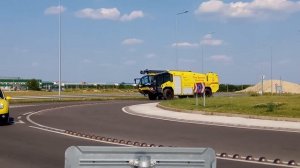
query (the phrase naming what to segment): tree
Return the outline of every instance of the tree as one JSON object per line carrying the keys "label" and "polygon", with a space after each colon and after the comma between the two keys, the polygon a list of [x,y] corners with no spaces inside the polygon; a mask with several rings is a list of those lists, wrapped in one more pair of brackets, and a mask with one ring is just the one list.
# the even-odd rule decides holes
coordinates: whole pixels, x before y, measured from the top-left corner
{"label": "tree", "polygon": [[26,85],[29,91],[30,90],[34,90],[39,91],[40,90],[40,86],[39,81],[35,79],[30,79],[32,80],[27,81]]}

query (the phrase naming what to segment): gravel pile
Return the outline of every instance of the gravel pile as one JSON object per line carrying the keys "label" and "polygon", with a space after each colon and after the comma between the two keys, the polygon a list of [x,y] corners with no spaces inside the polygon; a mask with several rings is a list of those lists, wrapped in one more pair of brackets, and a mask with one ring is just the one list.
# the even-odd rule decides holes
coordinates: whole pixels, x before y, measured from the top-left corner
{"label": "gravel pile", "polygon": [[[300,85],[295,83],[285,81],[275,80],[264,80],[263,83],[263,91],[264,93],[269,92],[270,94],[271,90],[273,93],[287,93],[300,94]],[[255,85],[256,86],[249,87],[239,92],[252,92],[261,93],[262,91],[262,82],[260,82]],[[272,90],[271,87],[271,82],[272,84]]]}

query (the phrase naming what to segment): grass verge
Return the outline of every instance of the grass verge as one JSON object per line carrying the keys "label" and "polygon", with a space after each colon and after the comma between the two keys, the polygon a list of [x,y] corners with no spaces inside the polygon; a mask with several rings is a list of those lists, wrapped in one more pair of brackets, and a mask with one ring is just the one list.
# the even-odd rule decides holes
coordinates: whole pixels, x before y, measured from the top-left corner
{"label": "grass verge", "polygon": [[58,92],[36,91],[19,91],[5,92],[6,97],[7,96],[11,96],[13,98],[10,102],[11,104],[26,103],[52,102],[59,102],[82,101],[91,101],[114,100],[142,100],[146,99],[134,90],[130,89],[107,89],[95,90],[89,89],[91,90],[67,90],[63,92],[62,91],[62,96],[60,101],[58,98]]}
{"label": "grass verge", "polygon": [[276,95],[256,96],[249,95],[245,96],[221,97],[216,97],[206,98],[206,107],[202,106],[203,99],[199,97],[199,104],[197,107],[195,98],[180,99],[176,99],[168,101],[163,101],[160,103],[162,106],[184,110],[202,111],[207,112],[214,113],[235,114],[253,116],[281,117],[288,118],[295,118],[300,119],[300,95]]}

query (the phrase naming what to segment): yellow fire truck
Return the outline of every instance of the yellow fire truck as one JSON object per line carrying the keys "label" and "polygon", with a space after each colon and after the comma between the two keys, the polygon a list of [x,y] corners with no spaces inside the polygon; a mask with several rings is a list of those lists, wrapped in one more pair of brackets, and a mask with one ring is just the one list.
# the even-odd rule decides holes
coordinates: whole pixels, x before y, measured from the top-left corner
{"label": "yellow fire truck", "polygon": [[[155,74],[150,76],[151,75],[146,75],[142,77],[138,86],[139,92],[145,95],[147,94],[150,100],[163,99],[173,99],[175,95],[180,98],[190,96],[194,96],[194,92],[195,84],[200,83],[204,83],[205,87],[204,91],[206,96],[212,96],[212,94],[218,91],[219,87],[219,83],[218,74],[210,72],[205,74],[188,71],[166,70]],[[143,82],[143,78],[147,79],[147,82]]]}

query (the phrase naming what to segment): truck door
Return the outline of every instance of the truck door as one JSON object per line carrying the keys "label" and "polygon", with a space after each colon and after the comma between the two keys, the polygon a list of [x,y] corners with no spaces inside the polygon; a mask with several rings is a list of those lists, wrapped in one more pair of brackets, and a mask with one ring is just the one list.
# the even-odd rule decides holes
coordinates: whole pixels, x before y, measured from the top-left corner
{"label": "truck door", "polygon": [[180,95],[182,91],[181,82],[181,77],[179,76],[175,76],[173,77],[174,85],[174,95]]}

